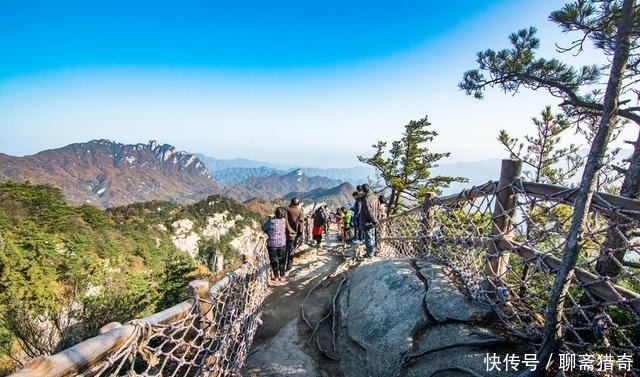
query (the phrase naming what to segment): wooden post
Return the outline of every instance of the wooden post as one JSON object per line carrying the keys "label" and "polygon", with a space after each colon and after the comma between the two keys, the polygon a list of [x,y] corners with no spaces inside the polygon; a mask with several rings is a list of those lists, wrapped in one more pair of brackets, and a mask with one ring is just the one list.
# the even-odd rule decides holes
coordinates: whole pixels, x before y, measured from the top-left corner
{"label": "wooden post", "polygon": [[220,272],[223,271],[224,267],[224,259],[223,255],[217,254],[215,257],[215,263],[214,261],[215,266],[215,270],[216,272]]}
{"label": "wooden post", "polygon": [[511,237],[513,233],[513,229],[512,225],[514,221],[516,200],[516,196],[512,190],[508,188],[520,175],[522,166],[522,162],[518,160],[502,159],[500,178],[497,188],[496,201],[494,207],[492,218],[492,227],[491,236],[495,240],[489,244],[487,251],[487,258],[485,266],[486,279],[484,283],[484,289],[490,297],[503,299],[508,296],[508,292],[504,288],[503,278],[507,271],[509,262],[509,252],[499,246],[501,239],[507,239]]}
{"label": "wooden post", "polygon": [[431,205],[430,200],[435,197],[435,192],[427,192],[425,195],[425,200],[423,206],[424,218],[423,222],[424,230],[424,236],[430,236],[433,230],[435,212],[435,208]]}
{"label": "wooden post", "polygon": [[199,310],[201,315],[205,316],[210,313],[212,305],[212,297],[210,291],[210,285],[209,281],[205,280],[194,280],[189,283],[188,290],[188,295],[195,299],[199,299]]}

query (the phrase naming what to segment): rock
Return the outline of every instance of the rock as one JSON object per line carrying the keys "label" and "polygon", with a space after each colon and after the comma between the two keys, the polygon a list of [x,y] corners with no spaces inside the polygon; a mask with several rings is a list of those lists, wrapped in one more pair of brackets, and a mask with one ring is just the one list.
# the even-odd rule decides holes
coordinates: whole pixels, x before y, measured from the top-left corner
{"label": "rock", "polygon": [[236,221],[235,219],[227,221],[227,217],[232,217],[227,210],[223,212],[206,218],[206,224],[202,232],[203,238],[211,238],[215,240],[219,240],[232,229],[235,225]]}
{"label": "rock", "polygon": [[244,227],[239,235],[232,239],[229,244],[235,249],[240,251],[241,254],[251,254],[261,233],[252,228],[248,227]]}
{"label": "rock", "polygon": [[[447,275],[444,267],[429,263],[404,259],[376,261],[362,264],[352,273],[347,290],[342,293],[339,302],[338,352],[342,371],[349,376],[448,376],[469,376],[470,372],[487,376],[485,358],[495,353],[503,357],[508,353],[522,356],[535,351],[523,345],[518,345],[489,329],[488,324],[493,328],[500,323],[493,319],[489,309],[471,301],[461,292]],[[503,370],[500,375],[516,375],[509,372]]]}
{"label": "rock", "polygon": [[436,321],[441,322],[449,320],[464,321],[468,322],[481,320],[493,314],[488,307],[483,307],[476,303],[471,303],[463,293],[459,291],[445,272],[445,267],[431,264],[416,263],[419,268],[419,272],[428,282],[428,290],[426,293],[424,301],[430,313]]}
{"label": "rock", "polygon": [[244,376],[278,377],[282,376],[293,377],[314,377],[318,376],[317,369],[317,365],[313,360],[300,346],[305,342],[299,338],[296,320],[293,320],[283,327],[277,335],[270,340],[256,347],[251,352],[252,356],[248,358],[242,374]]}
{"label": "rock", "polygon": [[361,265],[352,273],[347,294],[341,295],[340,306],[340,314],[341,332],[339,348],[342,370],[349,376],[395,376],[404,353],[411,351],[414,341],[414,337],[430,322],[423,308],[425,287],[408,259],[373,262]]}

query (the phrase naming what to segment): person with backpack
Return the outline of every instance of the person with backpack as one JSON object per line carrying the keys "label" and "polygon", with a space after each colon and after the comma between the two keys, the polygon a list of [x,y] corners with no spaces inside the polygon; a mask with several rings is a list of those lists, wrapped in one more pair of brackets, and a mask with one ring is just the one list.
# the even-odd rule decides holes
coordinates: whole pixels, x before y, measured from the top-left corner
{"label": "person with backpack", "polygon": [[366,252],[364,258],[370,258],[375,256],[376,230],[380,216],[380,202],[378,196],[371,189],[368,184],[363,184],[362,187],[364,193],[359,222],[360,228],[364,233],[365,248]]}
{"label": "person with backpack", "polygon": [[262,230],[267,233],[268,237],[267,242],[267,248],[270,262],[273,273],[273,279],[279,281],[285,281],[285,273],[286,229],[286,223],[285,216],[286,212],[284,208],[278,207],[275,211],[275,215],[266,221],[262,226]]}
{"label": "person with backpack", "polygon": [[327,221],[327,217],[323,205],[315,211],[313,218],[313,227],[312,232],[313,238],[316,242],[316,247],[320,248],[321,244],[323,231]]}
{"label": "person with backpack", "polygon": [[289,271],[292,267],[294,255],[294,251],[298,243],[302,241],[302,239],[304,228],[304,214],[300,208],[300,198],[294,197],[285,209],[286,213],[285,217],[286,221],[286,239],[285,262],[285,271]]}

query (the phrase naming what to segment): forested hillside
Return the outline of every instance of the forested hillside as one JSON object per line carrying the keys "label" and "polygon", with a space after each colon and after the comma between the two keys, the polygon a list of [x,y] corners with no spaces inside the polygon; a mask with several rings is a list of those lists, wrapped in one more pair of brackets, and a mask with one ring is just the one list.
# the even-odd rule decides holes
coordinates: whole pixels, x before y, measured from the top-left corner
{"label": "forested hillside", "polygon": [[224,255],[226,269],[233,268],[242,261],[238,249],[248,247],[255,238],[258,216],[232,200],[213,196],[192,205],[184,206],[158,201],[134,204],[104,211],[89,205],[71,206],[66,203],[62,191],[51,186],[25,183],[3,182],[0,186],[0,374],[32,357],[61,350],[87,337],[95,335],[100,327],[112,321],[122,322],[158,311],[183,299],[188,282],[194,278],[210,276],[213,260],[216,254]]}

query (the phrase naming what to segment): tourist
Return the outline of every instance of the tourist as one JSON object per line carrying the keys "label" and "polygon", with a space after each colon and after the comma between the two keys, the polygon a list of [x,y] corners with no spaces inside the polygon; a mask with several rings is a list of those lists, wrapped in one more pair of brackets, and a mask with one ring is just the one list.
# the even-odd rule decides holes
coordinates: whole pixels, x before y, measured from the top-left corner
{"label": "tourist", "polygon": [[325,212],[324,207],[320,206],[315,212],[313,218],[313,227],[312,232],[313,238],[316,242],[316,247],[321,248],[322,235],[327,221],[327,217]]}
{"label": "tourist", "polygon": [[337,227],[337,238],[338,242],[343,240],[342,234],[343,230],[343,217],[344,213],[342,212],[342,208],[338,208],[336,212],[335,218]]}
{"label": "tourist", "polygon": [[286,212],[284,208],[278,207],[275,211],[275,215],[266,221],[262,226],[262,230],[268,234],[267,245],[268,254],[273,273],[273,280],[283,281],[285,277],[285,272],[286,230],[286,223],[285,216]]}
{"label": "tourist", "polygon": [[[359,220],[361,204],[360,192],[355,190],[352,194],[354,200],[354,204],[352,208],[352,227],[355,232],[352,242],[356,243],[361,241],[360,233],[359,228]],[[361,190],[361,185],[356,188]]]}
{"label": "tourist", "polygon": [[365,250],[366,248],[365,258],[370,258],[375,256],[376,228],[380,217],[380,204],[378,196],[372,191],[368,184],[363,184],[362,187],[364,194],[359,222],[360,224],[360,229],[364,232]]}
{"label": "tourist", "polygon": [[300,208],[300,200],[296,197],[294,197],[286,208],[286,232],[285,271],[289,271],[292,267],[294,255],[294,250],[298,242],[302,240],[304,221],[304,215]]}
{"label": "tourist", "polygon": [[343,220],[343,224],[344,242],[351,242],[353,237],[352,230],[352,215],[351,206],[349,205],[346,207],[342,207],[342,211],[344,214]]}

